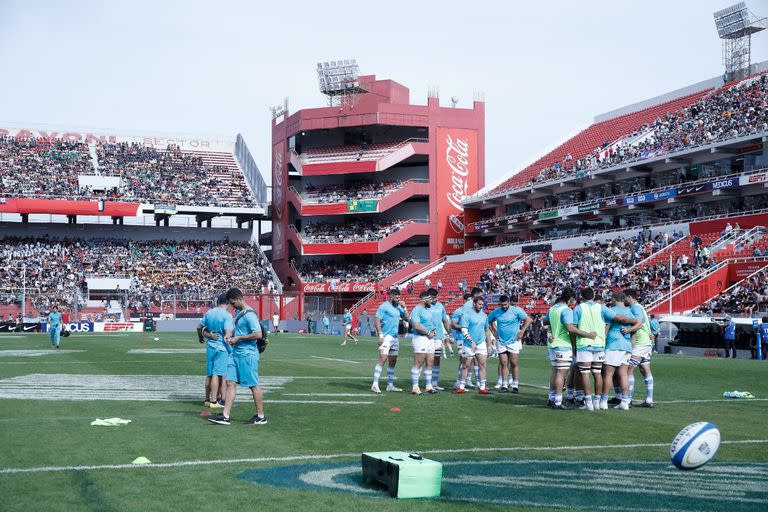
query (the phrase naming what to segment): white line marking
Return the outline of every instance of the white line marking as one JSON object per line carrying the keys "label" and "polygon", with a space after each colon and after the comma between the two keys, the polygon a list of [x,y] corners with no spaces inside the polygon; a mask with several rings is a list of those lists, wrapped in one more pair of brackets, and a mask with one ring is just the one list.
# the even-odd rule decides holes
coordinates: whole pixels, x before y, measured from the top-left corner
{"label": "white line marking", "polygon": [[361,396],[369,397],[376,396],[371,393],[283,393],[283,396],[308,396],[331,397],[363,397]]}
{"label": "white line marking", "polygon": [[196,348],[176,349],[172,349],[153,348],[149,349],[131,349],[126,353],[131,354],[201,354],[205,355],[205,349]]}
{"label": "white line marking", "polygon": [[[48,466],[24,468],[0,468],[0,474],[36,473],[87,470],[118,469],[169,468],[190,466],[272,462],[283,462],[359,458],[361,453],[320,454],[314,454],[274,457],[263,457],[232,459],[199,460],[179,461],[166,463],[155,463],[143,465],[122,464],[64,466]],[[528,447],[522,446],[512,447],[449,449],[415,450],[405,450],[413,453],[428,454],[445,454],[468,453],[531,451],[573,451],[603,449],[621,449],[651,447],[668,447],[669,443],[640,443],[636,444],[562,446],[552,447]],[[721,444],[763,444],[768,443],[768,439],[758,440],[747,440],[722,441]]]}
{"label": "white line marking", "polygon": [[0,357],[37,357],[47,355],[85,352],[85,350],[62,350],[49,349],[45,350],[0,350]]}
{"label": "white line marking", "polygon": [[343,362],[355,364],[360,364],[360,361],[356,361],[343,359],[339,359],[324,357],[316,356],[312,355],[311,358],[318,359],[333,361],[339,362]]}

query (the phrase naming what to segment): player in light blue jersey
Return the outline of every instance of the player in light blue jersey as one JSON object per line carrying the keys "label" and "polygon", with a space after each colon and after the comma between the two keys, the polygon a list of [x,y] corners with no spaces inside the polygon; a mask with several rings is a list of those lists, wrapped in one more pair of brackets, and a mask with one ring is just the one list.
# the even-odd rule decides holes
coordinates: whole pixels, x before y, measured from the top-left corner
{"label": "player in light blue jersey", "polygon": [[380,305],[375,314],[374,324],[378,338],[378,348],[379,356],[375,366],[371,391],[380,395],[379,379],[385,363],[388,363],[387,372],[387,392],[403,392],[394,385],[394,378],[395,368],[399,352],[399,329],[402,322],[408,322],[409,318],[404,302],[400,298],[400,289],[394,288],[388,291],[388,300]]}
{"label": "player in light blue jersey", "polygon": [[519,393],[519,353],[522,348],[522,338],[532,322],[531,318],[519,307],[510,305],[510,298],[503,294],[500,298],[500,305],[490,313],[488,319],[491,333],[497,338],[497,352],[499,356],[499,365],[500,381],[498,386],[501,392],[507,392],[511,389],[513,393]]}
{"label": "player in light blue jersey", "polygon": [[227,370],[231,356],[229,346],[224,340],[232,335],[234,327],[232,315],[226,309],[228,303],[225,292],[217,297],[216,306],[207,311],[201,320],[197,328],[198,336],[200,343],[206,343],[206,366],[205,397],[204,406],[214,409],[224,407],[219,398],[225,396],[225,389]]}
{"label": "player in light blue jersey", "polygon": [[[459,361],[457,379],[454,386],[454,390],[459,388],[459,382],[461,379],[461,375],[466,364],[466,360],[461,354],[461,348],[464,338],[461,333],[460,322],[464,314],[472,311],[474,298],[483,296],[483,290],[477,287],[473,287],[470,293],[464,293],[464,304],[452,314],[451,327],[458,332],[458,336],[454,336],[459,352]],[[476,382],[479,376],[479,365],[473,364],[472,372],[466,377],[465,385],[469,388],[476,388],[472,381],[473,374]]]}
{"label": "player in light blue jersey", "polygon": [[58,306],[54,304],[51,311],[48,316],[50,338],[51,344],[53,349],[60,349],[60,342],[62,326],[62,315],[59,311]]}
{"label": "player in light blue jersey", "polygon": [[245,423],[251,425],[262,425],[267,423],[263,408],[263,394],[259,384],[258,366],[259,362],[259,353],[257,341],[263,339],[263,334],[259,319],[254,310],[247,305],[242,292],[236,288],[230,288],[226,294],[227,300],[235,311],[233,336],[225,337],[225,341],[232,346],[232,357],[229,362],[227,370],[227,388],[226,401],[223,413],[207,418],[209,422],[226,425],[230,425],[230,412],[235,400],[237,385],[246,386],[250,388],[256,408],[257,414]]}
{"label": "player in light blue jersey", "polygon": [[430,310],[434,316],[433,321],[436,327],[436,336],[433,341],[434,349],[435,350],[431,376],[432,382],[432,388],[438,391],[445,389],[439,386],[440,361],[442,356],[448,357],[444,347],[447,346],[452,351],[450,336],[450,319],[443,305],[438,299],[438,290],[434,288],[429,288],[428,291],[431,297],[432,304]]}
{"label": "player in light blue jersey", "polygon": [[425,392],[432,393],[438,392],[432,387],[432,368],[435,351],[433,341],[436,337],[437,330],[431,309],[431,296],[427,290],[420,293],[420,303],[411,311],[410,320],[414,358],[414,363],[411,371],[412,395],[422,395],[419,385],[421,373],[423,365],[425,374]]}
{"label": "player in light blue jersey", "polygon": [[459,393],[465,393],[465,381],[467,373],[471,370],[473,363],[477,363],[479,370],[479,376],[478,380],[479,394],[492,394],[486,388],[486,361],[490,346],[490,334],[488,322],[488,316],[483,310],[484,302],[482,297],[474,297],[473,302],[473,307],[471,311],[462,313],[460,325],[463,337],[462,344],[462,354],[466,361],[459,383],[459,388],[454,392]]}
{"label": "player in light blue jersey", "polygon": [[628,377],[629,391],[630,397],[634,396],[635,379],[634,376],[634,369],[639,368],[640,372],[643,377],[646,388],[646,399],[638,406],[646,408],[653,408],[654,378],[651,369],[651,355],[653,347],[653,336],[648,315],[646,313],[645,308],[637,301],[637,292],[632,289],[625,289],[626,303],[636,318],[640,321],[642,325],[641,329],[637,331],[634,340],[631,357],[629,362]]}
{"label": "player in light blue jersey", "polygon": [[356,345],[360,342],[352,335],[353,317],[348,308],[345,308],[343,314],[344,336],[342,341],[341,346],[346,346],[347,339],[351,339]]}
{"label": "player in light blue jersey", "polygon": [[626,298],[623,292],[615,292],[613,296],[614,306],[609,309],[616,315],[634,319],[636,323],[625,329],[625,324],[619,322],[614,319],[607,324],[606,343],[605,347],[606,351],[605,361],[603,365],[603,388],[599,406],[602,411],[608,409],[608,395],[614,382],[614,373],[618,378],[618,386],[621,390],[620,403],[614,408],[628,410],[631,399],[629,395],[627,370],[632,350],[632,334],[641,328],[640,320],[635,318],[630,308],[626,307]]}

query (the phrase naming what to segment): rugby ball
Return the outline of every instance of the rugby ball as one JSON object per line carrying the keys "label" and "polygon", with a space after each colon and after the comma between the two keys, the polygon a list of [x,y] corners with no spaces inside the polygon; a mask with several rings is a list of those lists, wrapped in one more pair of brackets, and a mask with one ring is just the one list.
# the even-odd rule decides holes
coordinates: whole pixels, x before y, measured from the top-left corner
{"label": "rugby ball", "polygon": [[670,447],[670,457],[674,466],[682,470],[692,470],[703,466],[713,458],[718,450],[721,438],[721,434],[714,424],[706,422],[697,422],[687,426],[677,434]]}
{"label": "rugby ball", "polygon": [[153,339],[156,343],[157,342],[160,340],[158,337],[154,337]]}

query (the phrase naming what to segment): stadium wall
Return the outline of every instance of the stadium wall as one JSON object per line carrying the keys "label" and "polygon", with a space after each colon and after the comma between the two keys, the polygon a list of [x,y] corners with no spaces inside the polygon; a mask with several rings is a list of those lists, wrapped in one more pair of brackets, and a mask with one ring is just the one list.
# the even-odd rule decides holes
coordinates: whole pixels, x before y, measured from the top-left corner
{"label": "stadium wall", "polygon": [[56,223],[48,224],[4,222],[0,224],[0,232],[2,237],[47,237],[55,239],[72,238],[122,238],[132,240],[173,240],[177,241],[188,240],[222,241],[226,238],[233,241],[248,242],[251,237],[251,231],[243,229],[211,228],[184,228],[145,226],[121,226],[109,224],[100,225],[82,224],[73,225]]}

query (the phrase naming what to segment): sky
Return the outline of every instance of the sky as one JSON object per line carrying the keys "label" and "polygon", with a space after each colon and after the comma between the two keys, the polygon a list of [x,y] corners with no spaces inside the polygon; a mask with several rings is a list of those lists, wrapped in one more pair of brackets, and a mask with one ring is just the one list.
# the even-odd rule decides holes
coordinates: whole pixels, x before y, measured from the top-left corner
{"label": "sky", "polygon": [[[596,115],[722,74],[721,51],[711,13],[732,4],[735,0],[551,1],[393,1],[332,6],[323,2],[296,0],[290,3],[250,1],[103,0],[99,1],[0,0],[0,122],[141,131],[145,133],[219,135],[232,139],[241,132],[269,184],[271,107],[288,97],[290,111],[326,105],[317,85],[316,62],[356,57],[362,73],[395,80],[410,88],[412,104],[425,104],[429,87],[438,87],[442,103],[449,106],[451,96],[459,97],[459,106],[470,107],[475,92],[483,93],[486,103],[486,184],[519,169],[591,122]],[[753,38],[752,62],[768,60],[768,33]],[[754,13],[768,16],[768,4],[763,0],[747,0]]]}

